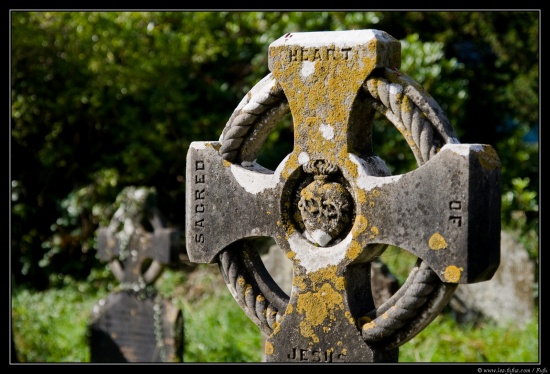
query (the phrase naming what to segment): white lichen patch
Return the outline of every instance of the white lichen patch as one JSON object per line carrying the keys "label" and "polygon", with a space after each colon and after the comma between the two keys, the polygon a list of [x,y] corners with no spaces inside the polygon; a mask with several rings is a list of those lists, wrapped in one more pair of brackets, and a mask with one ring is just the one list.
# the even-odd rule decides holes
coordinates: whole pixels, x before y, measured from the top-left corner
{"label": "white lichen patch", "polygon": [[356,180],[357,186],[365,191],[369,191],[386,184],[393,183],[400,179],[401,175],[381,177],[371,176],[375,170],[387,170],[387,167],[383,161],[377,157],[373,157],[369,163],[353,154],[349,154],[350,160],[358,165],[358,176]]}
{"label": "white lichen patch", "polygon": [[294,260],[299,262],[308,272],[314,272],[319,270],[328,266],[337,266],[345,259],[347,250],[352,240],[352,235],[348,234],[343,240],[334,246],[326,247],[317,247],[312,244],[301,234],[296,232],[290,236],[288,241],[290,248],[295,254]]}
{"label": "white lichen patch", "polygon": [[276,187],[280,179],[272,173],[266,173],[266,169],[256,164],[254,167],[245,167],[233,164],[230,167],[231,172],[238,184],[251,194],[257,194],[267,189],[272,189]]}
{"label": "white lichen patch", "polygon": [[322,230],[318,229],[317,228],[310,236],[308,231],[306,231],[306,237],[311,240],[319,244],[319,245],[324,247],[327,244],[332,240],[332,237],[327,233]]}
{"label": "white lichen patch", "polygon": [[334,129],[331,125],[325,124],[321,124],[319,128],[320,132],[324,139],[331,140],[334,138]]}
{"label": "white lichen patch", "polygon": [[190,148],[193,149],[197,149],[199,150],[206,149],[206,143],[208,142],[193,142],[190,144]]}
{"label": "white lichen patch", "polygon": [[473,144],[445,144],[440,151],[449,150],[458,154],[462,156],[467,156],[469,155],[471,151],[476,152],[481,152],[485,151],[483,145],[477,144],[471,145]]}
{"label": "white lichen patch", "polygon": [[302,65],[301,74],[303,78],[307,77],[311,75],[315,72],[315,62],[311,61],[303,61]]}
{"label": "white lichen patch", "polygon": [[270,47],[275,47],[281,45],[297,45],[303,47],[314,47],[331,46],[335,45],[341,47],[354,46],[359,44],[365,44],[376,37],[380,40],[388,42],[392,41],[391,37],[383,31],[372,29],[366,29],[362,30],[356,30],[336,31],[302,32],[292,33],[292,37],[290,38],[281,37],[270,45]]}
{"label": "white lichen patch", "polygon": [[307,163],[310,159],[309,155],[305,152],[301,152],[298,156],[298,163],[301,165],[303,165]]}
{"label": "white lichen patch", "polygon": [[389,87],[389,91],[391,95],[394,95],[399,94],[403,92],[403,88],[401,85],[397,84],[390,84]]}

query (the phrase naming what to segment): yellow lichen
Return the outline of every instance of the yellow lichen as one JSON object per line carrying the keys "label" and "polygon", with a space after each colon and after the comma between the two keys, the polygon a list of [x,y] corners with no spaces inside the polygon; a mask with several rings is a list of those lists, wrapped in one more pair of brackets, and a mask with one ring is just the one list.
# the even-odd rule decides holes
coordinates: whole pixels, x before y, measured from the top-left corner
{"label": "yellow lichen", "polygon": [[357,258],[360,254],[361,253],[363,248],[362,247],[356,240],[352,240],[346,252],[346,257],[351,260],[353,260]]}
{"label": "yellow lichen", "polygon": [[358,168],[357,164],[356,164],[347,157],[347,153],[346,152],[344,163],[345,167],[348,171],[350,175],[351,178],[356,179],[358,176]]}
{"label": "yellow lichen", "polygon": [[335,266],[328,266],[325,268],[323,268],[316,272],[310,274],[310,278],[312,282],[317,283],[321,283],[326,281],[330,281],[331,283],[335,284],[341,280],[339,279],[343,277],[337,277],[336,273],[338,269],[337,266],[333,265]]}
{"label": "yellow lichen", "polygon": [[312,339],[317,342],[318,338],[314,332],[314,327],[321,326],[326,327],[330,327],[330,321],[335,321],[335,311],[343,309],[343,296],[338,292],[329,283],[325,283],[315,292],[307,292],[300,295],[297,302],[297,312],[306,317],[300,322],[300,332],[304,337]]}
{"label": "yellow lichen", "polygon": [[367,201],[367,195],[365,191],[361,189],[358,189],[356,193],[356,197],[359,204],[365,204]]}
{"label": "yellow lichen", "polygon": [[365,216],[361,215],[357,215],[355,221],[354,225],[352,228],[352,235],[354,238],[365,231],[367,228],[368,224],[368,220]]}
{"label": "yellow lichen", "polygon": [[366,316],[361,316],[357,321],[357,326],[360,328],[367,323],[371,322],[373,320],[370,317]]}
{"label": "yellow lichen", "polygon": [[300,167],[299,163],[298,162],[298,156],[297,152],[293,152],[288,159],[288,160],[283,169],[281,174],[284,179],[288,179],[294,170],[295,170]]}
{"label": "yellow lichen", "polygon": [[295,276],[293,279],[293,285],[300,289],[300,290],[304,290],[306,288],[306,284],[304,282],[303,278],[300,276]]}
{"label": "yellow lichen", "polygon": [[274,322],[273,325],[273,330],[272,335],[275,335],[280,332],[280,324],[278,322]]}
{"label": "yellow lichen", "polygon": [[272,344],[268,341],[265,344],[265,350],[264,350],[266,355],[270,355],[273,354],[274,350],[274,348]]}
{"label": "yellow lichen", "polygon": [[464,269],[460,268],[459,268],[453,265],[447,266],[444,272],[444,277],[447,282],[452,283],[457,283],[460,279],[462,270]]}
{"label": "yellow lichen", "polygon": [[438,250],[447,248],[447,244],[444,237],[440,234],[438,233],[434,233],[429,239],[428,244],[430,249],[434,250]]}
{"label": "yellow lichen", "polygon": [[305,337],[306,338],[310,338],[313,342],[318,343],[319,341],[319,337],[317,336],[312,328],[311,324],[306,320],[300,322],[299,326],[301,335]]}
{"label": "yellow lichen", "polygon": [[373,328],[377,326],[375,322],[376,321],[372,321],[368,323],[367,323],[362,326],[362,330],[365,331]]}
{"label": "yellow lichen", "polygon": [[485,146],[482,151],[477,153],[479,162],[482,167],[487,170],[493,170],[499,168],[501,163],[499,158],[495,150],[491,147]]}
{"label": "yellow lichen", "polygon": [[350,323],[350,324],[354,325],[355,323],[355,319],[351,314],[351,312],[347,311],[345,313],[345,317],[347,318]]}

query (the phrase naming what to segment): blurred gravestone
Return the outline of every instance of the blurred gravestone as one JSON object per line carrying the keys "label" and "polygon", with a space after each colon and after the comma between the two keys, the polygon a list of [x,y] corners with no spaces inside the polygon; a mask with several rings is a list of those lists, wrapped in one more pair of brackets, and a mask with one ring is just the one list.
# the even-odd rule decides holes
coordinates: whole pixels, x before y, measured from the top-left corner
{"label": "blurred gravestone", "polygon": [[529,322],[534,315],[535,306],[534,301],[534,285],[535,281],[534,264],[529,258],[527,251],[523,245],[510,233],[503,231],[501,235],[501,263],[493,278],[483,284],[471,284],[459,286],[449,304],[455,314],[458,322],[475,323],[487,318],[502,326],[512,322],[522,328]]}
{"label": "blurred gravestone", "polygon": [[121,284],[117,290],[95,304],[93,308],[89,332],[91,355],[91,362],[178,362],[182,360],[183,350],[183,313],[169,301],[161,297],[153,284],[163,272],[163,265],[169,264],[177,255],[179,233],[172,229],[166,228],[157,209],[154,190],[147,188],[126,187],[116,199],[120,206],[114,215],[108,227],[103,227],[98,230],[98,252],[101,260],[109,263],[112,271]]}

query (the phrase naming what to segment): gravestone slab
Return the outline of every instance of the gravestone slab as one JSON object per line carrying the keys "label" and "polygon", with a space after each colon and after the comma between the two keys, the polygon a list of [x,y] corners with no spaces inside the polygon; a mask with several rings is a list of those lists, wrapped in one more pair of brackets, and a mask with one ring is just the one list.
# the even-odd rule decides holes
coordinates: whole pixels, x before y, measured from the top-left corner
{"label": "gravestone slab", "polygon": [[180,362],[183,352],[183,320],[181,312],[171,303],[153,294],[143,297],[133,291],[120,291],[109,295],[94,305],[91,317],[90,330],[91,362]]}
{"label": "gravestone slab", "polygon": [[121,283],[116,292],[112,293],[94,305],[89,326],[89,336],[92,362],[174,362],[181,361],[183,352],[183,314],[172,303],[159,295],[153,284],[163,272],[163,266],[176,257],[179,247],[179,236],[177,231],[166,227],[156,206],[156,194],[153,188],[137,188],[132,186],[124,189],[117,198],[118,207],[108,227],[101,227],[98,231],[98,252],[100,260],[108,262],[115,276]]}
{"label": "gravestone slab", "polygon": [[[437,103],[414,81],[398,70],[400,62],[400,42],[378,29],[335,32],[288,33],[269,46],[269,74],[254,87],[239,104],[224,129],[219,141],[192,142],[187,155],[186,240],[190,261],[207,263],[217,262],[230,291],[243,310],[268,338],[265,344],[265,361],[308,363],[333,362],[397,362],[399,346],[411,339],[436,317],[448,302],[458,284],[481,282],[491,278],[499,265],[500,202],[500,162],[492,146],[479,144],[460,144],[450,123]],[[380,306],[375,305],[371,280],[372,264],[384,251],[389,244],[406,250],[420,258],[404,285]],[[405,137],[420,167],[403,175],[392,176],[383,160],[375,154],[372,139],[372,122],[376,110],[386,116]],[[294,149],[273,172],[255,162],[260,147],[273,126],[290,110],[294,123]],[[272,279],[253,244],[258,237],[271,237],[294,266],[290,296]]]}

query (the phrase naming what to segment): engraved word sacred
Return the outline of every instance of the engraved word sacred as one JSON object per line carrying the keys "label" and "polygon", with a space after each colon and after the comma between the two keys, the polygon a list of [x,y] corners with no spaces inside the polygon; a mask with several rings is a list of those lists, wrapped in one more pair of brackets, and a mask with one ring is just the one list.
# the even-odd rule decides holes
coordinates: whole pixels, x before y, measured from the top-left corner
{"label": "engraved word sacred", "polygon": [[317,61],[325,61],[348,60],[351,55],[352,48],[323,47],[304,47],[294,46],[287,49],[288,57],[288,62]]}
{"label": "engraved word sacred", "polygon": [[[196,230],[200,230],[204,229],[204,218],[205,208],[204,201],[206,193],[205,186],[204,188],[206,174],[204,173],[205,167],[204,161],[198,159],[195,163],[195,172],[196,172],[194,181],[195,185],[194,196],[195,217],[194,226]],[[200,232],[195,232],[195,243],[204,243],[204,234]]]}
{"label": "engraved word sacred", "polygon": [[454,224],[459,227],[461,227],[462,222],[461,209],[461,201],[450,201],[449,206],[449,208],[451,212],[449,217],[449,221],[450,221]]}

